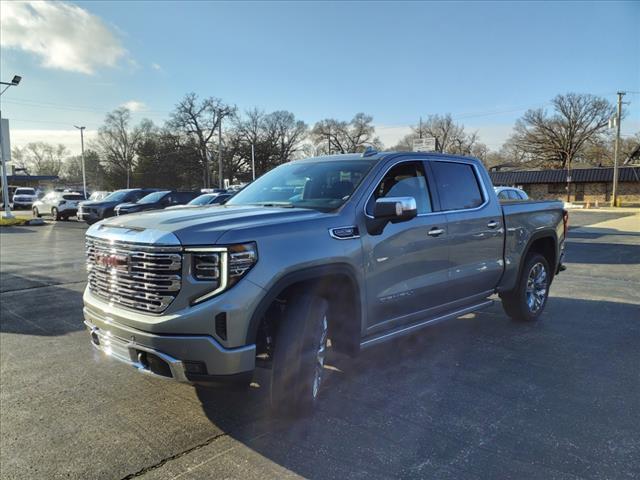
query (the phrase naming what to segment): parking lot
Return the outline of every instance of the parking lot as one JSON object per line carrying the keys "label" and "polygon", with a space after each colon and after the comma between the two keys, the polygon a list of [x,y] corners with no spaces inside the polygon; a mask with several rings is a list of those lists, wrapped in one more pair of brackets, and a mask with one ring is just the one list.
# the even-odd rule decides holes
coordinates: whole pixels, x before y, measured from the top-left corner
{"label": "parking lot", "polygon": [[318,410],[312,417],[294,420],[274,418],[267,406],[266,372],[259,373],[256,385],[248,391],[199,389],[143,376],[125,366],[107,360],[92,349],[82,323],[82,293],[85,283],[83,223],[59,222],[40,227],[15,227],[1,229],[1,306],[0,465],[2,479],[32,478],[117,479],[310,477],[315,478],[469,478],[614,479],[640,478],[640,212],[572,212],[565,272],[555,280],[544,318],[536,324],[515,324],[504,315],[499,302],[486,311],[432,327],[409,338],[365,351],[358,359],[332,358],[329,378]]}

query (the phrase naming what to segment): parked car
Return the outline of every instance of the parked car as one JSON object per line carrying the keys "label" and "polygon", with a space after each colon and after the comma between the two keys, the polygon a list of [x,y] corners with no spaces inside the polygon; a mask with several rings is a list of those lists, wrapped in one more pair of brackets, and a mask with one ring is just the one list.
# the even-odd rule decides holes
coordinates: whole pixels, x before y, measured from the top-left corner
{"label": "parked car", "polygon": [[72,216],[77,215],[78,205],[85,197],[79,193],[71,193],[54,191],[47,194],[40,200],[34,202],[32,207],[33,217],[40,217],[44,215],[49,215],[55,220],[67,220]]}
{"label": "parked car", "polygon": [[198,192],[180,191],[156,191],[151,193],[134,203],[123,203],[116,206],[115,211],[116,215],[122,215],[141,212],[145,211],[163,209],[169,206],[180,205],[184,205],[198,196]]}
{"label": "parked car", "polygon": [[508,187],[498,186],[494,188],[495,192],[499,200],[528,200],[529,198],[527,194],[524,190],[518,188],[512,187]]}
{"label": "parked car", "polygon": [[190,208],[209,205],[218,205],[222,204],[227,200],[233,196],[233,195],[229,193],[217,194],[211,193],[200,195],[189,202],[185,205],[179,205],[167,207],[167,209]]}
{"label": "parked car", "polygon": [[20,209],[30,209],[35,201],[38,199],[37,193],[34,188],[24,187],[19,187],[15,189],[12,200],[13,204],[13,209],[17,210]]}
{"label": "parked car", "polygon": [[115,215],[114,210],[117,205],[128,202],[134,202],[153,192],[157,191],[157,189],[141,188],[135,189],[126,189],[114,191],[103,199],[99,201],[84,201],[79,204],[77,216],[79,221],[85,221],[90,225],[98,221]]}
{"label": "parked car", "polygon": [[87,230],[88,285],[84,295],[84,313],[93,346],[143,372],[188,383],[249,382],[257,364],[269,368],[272,405],[288,413],[308,409],[316,403],[322,382],[329,337],[332,348],[350,355],[445,320],[456,318],[492,305],[491,295],[499,294],[506,314],[518,321],[536,321],[543,313],[554,276],[562,270],[568,217],[561,201],[499,203],[484,165],[476,159],[436,153],[379,153],[368,149],[365,153],[323,157],[285,163],[260,177],[218,209],[201,208],[186,215],[178,209],[108,220]]}

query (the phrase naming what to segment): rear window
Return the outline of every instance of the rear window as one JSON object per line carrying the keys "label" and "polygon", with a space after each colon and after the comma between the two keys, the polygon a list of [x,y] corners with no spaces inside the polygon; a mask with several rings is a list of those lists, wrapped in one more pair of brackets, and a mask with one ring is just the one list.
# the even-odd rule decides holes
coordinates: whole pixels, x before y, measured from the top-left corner
{"label": "rear window", "polygon": [[432,167],[440,200],[442,210],[457,210],[473,208],[480,206],[483,202],[483,198],[474,168],[470,164],[439,161],[433,161]]}
{"label": "rear window", "polygon": [[64,200],[83,200],[84,198],[84,196],[80,194],[65,194],[62,196]]}

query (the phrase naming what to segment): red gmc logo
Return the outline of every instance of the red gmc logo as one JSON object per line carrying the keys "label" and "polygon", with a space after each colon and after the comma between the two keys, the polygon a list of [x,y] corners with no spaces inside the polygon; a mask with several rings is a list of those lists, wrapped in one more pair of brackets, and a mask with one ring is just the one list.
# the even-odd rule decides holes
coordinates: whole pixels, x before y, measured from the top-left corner
{"label": "red gmc logo", "polygon": [[96,255],[96,263],[101,266],[115,268],[120,267],[124,267],[128,266],[128,257],[123,255],[111,254],[108,255],[105,254],[101,255]]}

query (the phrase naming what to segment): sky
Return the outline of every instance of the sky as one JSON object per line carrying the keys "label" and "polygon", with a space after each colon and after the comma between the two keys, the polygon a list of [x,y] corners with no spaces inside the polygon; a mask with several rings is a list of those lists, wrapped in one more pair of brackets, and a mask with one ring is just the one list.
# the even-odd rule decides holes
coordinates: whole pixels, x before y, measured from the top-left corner
{"label": "sky", "polygon": [[89,141],[108,112],[124,104],[132,110],[135,122],[146,117],[161,125],[182,96],[189,92],[221,98],[242,110],[257,107],[266,111],[288,110],[309,124],[326,117],[348,120],[361,111],[373,116],[378,135],[390,147],[424,116],[449,113],[469,131],[477,131],[481,141],[496,151],[509,135],[514,122],[529,108],[546,107],[556,94],[572,92],[597,94],[615,102],[617,90],[628,91],[623,135],[631,135],[640,129],[640,2],[256,2],[128,2],[112,1],[64,2],[4,2],[0,4],[1,81],[9,81],[15,73],[23,77],[22,83],[4,93],[0,99],[3,118],[10,118],[12,147],[39,140],[65,144],[72,153],[79,153],[79,136],[73,125],[86,125]]}

